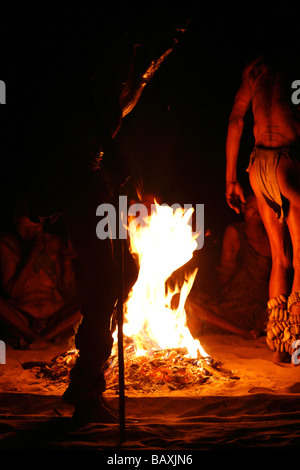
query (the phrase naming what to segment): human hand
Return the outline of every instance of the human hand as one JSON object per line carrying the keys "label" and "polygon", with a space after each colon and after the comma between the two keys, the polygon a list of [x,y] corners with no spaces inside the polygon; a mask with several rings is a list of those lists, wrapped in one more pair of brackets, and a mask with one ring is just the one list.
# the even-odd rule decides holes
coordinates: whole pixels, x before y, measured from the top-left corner
{"label": "human hand", "polygon": [[237,213],[241,213],[241,205],[246,203],[243,190],[242,187],[238,181],[232,181],[226,183],[226,199],[229,206],[231,208]]}

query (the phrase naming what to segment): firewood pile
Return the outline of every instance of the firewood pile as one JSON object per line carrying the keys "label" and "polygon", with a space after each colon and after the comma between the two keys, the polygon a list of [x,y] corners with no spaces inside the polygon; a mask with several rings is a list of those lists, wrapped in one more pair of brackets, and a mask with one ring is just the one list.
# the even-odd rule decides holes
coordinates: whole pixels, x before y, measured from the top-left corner
{"label": "firewood pile", "polygon": [[[214,380],[236,380],[239,378],[230,371],[223,368],[221,362],[215,361],[210,357],[200,357],[196,359],[192,359],[185,356],[187,352],[184,348],[169,349],[153,351],[143,356],[137,356],[134,352],[134,345],[129,343],[124,347],[125,381],[125,390],[143,393],[149,393],[180,390],[186,388],[201,386]],[[51,362],[33,363],[24,363],[23,368],[35,368],[37,378],[49,379],[57,383],[68,383],[69,379],[69,374],[76,361],[79,353],[76,348],[61,355],[54,357]],[[105,375],[107,390],[113,390],[118,394],[119,382],[119,375],[117,347],[114,346],[111,356],[106,366]]]}
{"label": "firewood pile", "polygon": [[71,370],[75,364],[79,353],[77,349],[73,349],[66,352],[66,353],[56,356],[50,361],[30,361],[22,363],[22,367],[25,369],[34,369],[36,373],[36,378],[43,378],[50,379],[56,382],[63,383],[67,383],[69,380],[69,374]]}
{"label": "firewood pile", "polygon": [[[125,374],[125,390],[143,393],[149,393],[180,390],[186,388],[197,387],[216,379],[235,380],[239,378],[230,371],[225,370],[220,362],[214,361],[211,357],[192,359],[185,356],[188,351],[184,348],[178,348],[153,351],[143,356],[136,356],[133,351],[133,346],[128,346],[124,352]],[[113,389],[117,391],[119,386],[118,379],[118,358],[117,354],[112,354],[106,373],[107,389]]]}

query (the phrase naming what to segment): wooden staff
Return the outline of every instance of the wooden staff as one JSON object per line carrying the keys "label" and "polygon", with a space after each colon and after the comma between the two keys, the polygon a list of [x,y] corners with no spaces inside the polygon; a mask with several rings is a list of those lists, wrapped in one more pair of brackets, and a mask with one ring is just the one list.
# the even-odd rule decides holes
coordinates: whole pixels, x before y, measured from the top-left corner
{"label": "wooden staff", "polygon": [[123,309],[124,301],[124,240],[118,238],[117,243],[117,249],[118,251],[116,259],[118,264],[118,291],[117,314],[118,336],[118,354],[119,376],[119,424],[120,442],[124,442],[126,440],[125,433],[126,424],[125,411],[125,392],[124,359],[123,336],[123,325],[124,313]]}
{"label": "wooden staff", "polygon": [[[98,171],[101,177],[103,196],[103,200],[112,202],[115,208],[119,208],[117,217],[116,218],[116,239],[112,241],[112,249],[117,271],[117,315],[118,341],[118,355],[119,377],[119,428],[120,442],[125,442],[125,429],[126,425],[125,414],[125,385],[124,362],[123,333],[123,317],[124,313],[123,309],[124,301],[124,239],[119,238],[120,230],[120,225],[123,221],[121,220],[119,215],[122,210],[119,203],[119,196],[122,195],[122,188],[121,184],[114,192],[114,188],[103,166],[100,166]],[[113,142],[110,148],[114,152]]]}

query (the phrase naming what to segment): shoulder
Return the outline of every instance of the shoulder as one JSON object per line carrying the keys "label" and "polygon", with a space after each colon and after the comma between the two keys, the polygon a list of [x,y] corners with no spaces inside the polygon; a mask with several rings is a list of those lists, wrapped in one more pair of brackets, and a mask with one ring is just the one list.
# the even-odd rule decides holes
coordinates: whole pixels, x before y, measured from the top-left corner
{"label": "shoulder", "polygon": [[240,238],[240,234],[241,234],[243,229],[242,224],[236,223],[232,223],[226,227],[224,234],[224,238],[235,240],[239,240]]}
{"label": "shoulder", "polygon": [[236,226],[236,224],[230,224],[225,230],[223,237],[223,247],[222,249],[223,253],[228,252],[237,254],[239,252],[241,243],[241,233]]}
{"label": "shoulder", "polygon": [[226,227],[223,237],[222,246],[221,262],[226,262],[236,260],[240,249],[241,243],[240,234],[235,225],[236,224],[231,224]]}
{"label": "shoulder", "polygon": [[245,64],[243,70],[242,75],[244,80],[251,81],[254,75],[255,77],[264,65],[264,59],[262,55],[259,55],[254,58],[248,59]]}
{"label": "shoulder", "polygon": [[264,56],[261,54],[257,54],[250,57],[248,57],[248,58],[245,62],[243,70],[243,73],[247,74],[250,71],[254,68],[258,66],[262,63],[264,62]]}

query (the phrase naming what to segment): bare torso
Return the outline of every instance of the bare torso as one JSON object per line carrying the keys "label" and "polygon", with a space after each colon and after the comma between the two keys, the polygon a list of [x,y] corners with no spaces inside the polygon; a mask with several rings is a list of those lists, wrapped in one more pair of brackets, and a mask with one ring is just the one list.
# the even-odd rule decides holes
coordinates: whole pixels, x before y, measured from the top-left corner
{"label": "bare torso", "polygon": [[[32,259],[32,263],[28,263],[23,268],[26,272],[22,280],[16,284],[12,294],[8,292],[10,298],[13,304],[18,308],[28,313],[35,318],[47,318],[61,309],[64,305],[63,299],[59,290],[60,286],[60,281],[63,277],[63,266],[62,251],[63,243],[58,237],[45,233],[45,246],[43,250],[36,253]],[[20,244],[14,236],[7,235],[5,240],[9,239],[9,243],[1,243],[0,249],[1,257],[1,265],[6,268],[1,272],[5,290],[11,278],[15,276],[23,262],[23,256]]]}
{"label": "bare torso", "polygon": [[291,82],[279,70],[275,70],[268,65],[262,59],[258,59],[248,68],[248,80],[251,92],[252,107],[254,118],[254,127],[253,129],[256,145],[270,148],[283,147],[299,145],[300,137],[300,114],[298,109],[291,101]]}
{"label": "bare torso", "polygon": [[26,281],[24,288],[20,294],[16,303],[17,307],[29,313],[36,318],[47,318],[62,308],[64,303],[58,289],[58,280],[62,275],[61,271],[62,265],[60,257],[61,249],[61,243],[59,239],[51,235],[45,234],[46,244],[46,250],[40,253],[33,264],[31,272]]}

